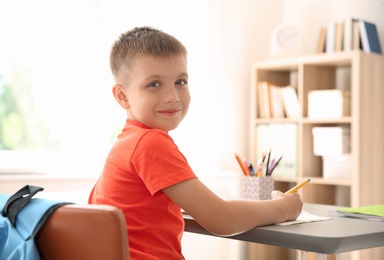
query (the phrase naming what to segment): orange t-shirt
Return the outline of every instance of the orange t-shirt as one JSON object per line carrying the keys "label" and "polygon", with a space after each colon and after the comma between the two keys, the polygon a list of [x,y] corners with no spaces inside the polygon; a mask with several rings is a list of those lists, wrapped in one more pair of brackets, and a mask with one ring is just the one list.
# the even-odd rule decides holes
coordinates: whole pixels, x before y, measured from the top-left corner
{"label": "orange t-shirt", "polygon": [[128,235],[128,240],[131,259],[184,259],[181,252],[181,239],[184,229],[184,223],[180,207],[171,201],[161,190],[165,188],[189,179],[196,178],[196,176],[172,139],[166,132],[156,129],[151,129],[137,121],[127,120],[125,127],[112,148],[106,160],[102,174],[96,183],[89,197],[89,204],[104,204],[113,205],[121,209],[125,216]]}

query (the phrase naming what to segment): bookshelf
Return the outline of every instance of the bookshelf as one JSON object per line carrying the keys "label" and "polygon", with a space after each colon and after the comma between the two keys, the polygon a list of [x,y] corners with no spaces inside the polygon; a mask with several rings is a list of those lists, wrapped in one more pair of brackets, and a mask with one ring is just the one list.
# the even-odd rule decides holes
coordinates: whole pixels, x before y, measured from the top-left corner
{"label": "bookshelf", "polygon": [[[274,176],[275,188],[283,191],[288,189],[306,178],[311,177],[311,184],[299,191],[305,203],[314,203],[356,207],[374,204],[384,204],[384,190],[381,186],[384,182],[384,161],[381,157],[384,153],[384,59],[382,55],[365,53],[357,50],[343,52],[319,54],[307,56],[268,60],[255,63],[251,66],[250,107],[250,134],[249,157],[255,165],[261,151],[257,144],[264,138],[257,135],[260,125],[290,124],[296,125],[296,130],[291,134],[296,146],[293,150],[295,158],[295,174]],[[341,179],[323,178],[322,165],[322,157],[314,155],[312,128],[321,126],[341,126],[350,128],[351,164],[350,179]],[[263,81],[267,81],[279,86],[291,85],[295,87],[301,108],[300,116],[293,118],[261,118],[258,103],[257,84]],[[308,117],[308,93],[313,90],[330,89],[337,89],[341,87],[347,88],[351,96],[351,115],[338,118],[330,118],[314,119]],[[374,256],[384,258],[384,248],[364,250],[350,253],[347,259],[374,259]],[[280,259],[300,259],[298,254],[292,258],[292,252],[281,248],[283,258],[280,254]],[[264,250],[268,251],[267,246],[259,246]],[[270,250],[276,255],[276,247]],[[252,255],[252,244],[248,253]],[[256,254],[260,253],[260,249],[254,250]]]}

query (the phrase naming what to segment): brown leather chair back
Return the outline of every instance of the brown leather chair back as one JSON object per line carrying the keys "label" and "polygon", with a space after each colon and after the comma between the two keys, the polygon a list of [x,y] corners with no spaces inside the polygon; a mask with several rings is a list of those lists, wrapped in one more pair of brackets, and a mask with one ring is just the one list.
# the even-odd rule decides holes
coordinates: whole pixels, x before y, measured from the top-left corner
{"label": "brown leather chair back", "polygon": [[60,207],[55,211],[39,233],[36,239],[36,243],[42,259],[55,260],[125,260],[129,259],[128,242],[125,219],[123,213],[116,207],[104,205],[85,205],[71,204]]}

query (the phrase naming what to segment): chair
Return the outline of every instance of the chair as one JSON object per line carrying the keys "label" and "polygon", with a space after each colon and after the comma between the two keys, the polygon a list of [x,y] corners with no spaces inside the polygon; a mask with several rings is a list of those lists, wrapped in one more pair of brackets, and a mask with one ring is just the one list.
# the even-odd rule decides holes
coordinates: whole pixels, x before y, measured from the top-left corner
{"label": "chair", "polygon": [[101,205],[85,205],[71,204],[60,207],[55,211],[39,233],[35,240],[42,259],[67,260],[85,260],[89,259],[96,260],[128,260],[129,256],[128,241],[124,215],[120,210],[113,206]]}

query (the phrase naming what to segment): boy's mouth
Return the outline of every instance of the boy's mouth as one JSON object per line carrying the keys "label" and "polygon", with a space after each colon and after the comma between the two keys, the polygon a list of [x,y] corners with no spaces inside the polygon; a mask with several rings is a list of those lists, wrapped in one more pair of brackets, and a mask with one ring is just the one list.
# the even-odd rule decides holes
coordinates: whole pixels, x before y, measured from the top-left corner
{"label": "boy's mouth", "polygon": [[158,112],[161,114],[169,116],[172,116],[181,111],[181,109],[170,109],[168,110],[163,110]]}

